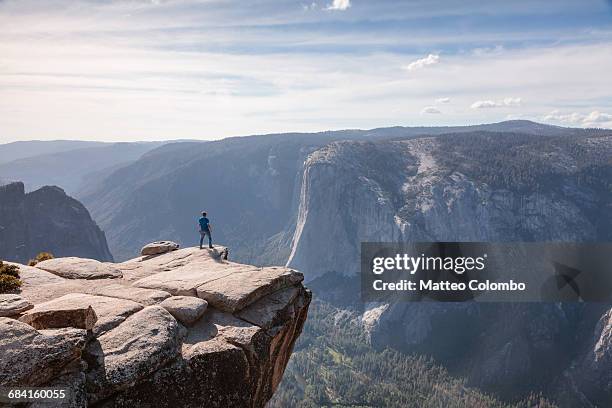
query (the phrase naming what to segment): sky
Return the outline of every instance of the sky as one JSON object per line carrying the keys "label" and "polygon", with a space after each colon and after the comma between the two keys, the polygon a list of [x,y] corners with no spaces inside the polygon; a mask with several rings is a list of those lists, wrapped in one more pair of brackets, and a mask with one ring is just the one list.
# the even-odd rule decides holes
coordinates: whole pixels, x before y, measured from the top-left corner
{"label": "sky", "polygon": [[523,119],[564,126],[612,128],[612,1],[597,0],[461,1],[423,0],[390,1],[386,0],[250,0],[80,0],[0,0],[0,141],[68,139],[116,141],[184,139],[217,139],[229,136],[284,132],[301,132],[393,126],[461,125]]}

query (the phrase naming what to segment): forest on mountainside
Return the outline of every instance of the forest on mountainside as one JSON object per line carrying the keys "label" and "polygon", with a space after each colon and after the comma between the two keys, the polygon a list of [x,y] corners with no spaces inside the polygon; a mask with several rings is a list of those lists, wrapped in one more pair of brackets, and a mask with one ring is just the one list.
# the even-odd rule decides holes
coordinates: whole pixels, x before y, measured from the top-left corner
{"label": "forest on mountainside", "polygon": [[305,328],[297,343],[281,384],[267,408],[363,407],[420,408],[448,407],[499,408],[556,407],[540,395],[532,395],[518,402],[504,402],[467,386],[464,379],[454,377],[428,357],[409,355],[390,349],[377,351],[369,344],[362,328],[354,319],[356,315],[337,308],[322,300],[316,300],[311,304]]}

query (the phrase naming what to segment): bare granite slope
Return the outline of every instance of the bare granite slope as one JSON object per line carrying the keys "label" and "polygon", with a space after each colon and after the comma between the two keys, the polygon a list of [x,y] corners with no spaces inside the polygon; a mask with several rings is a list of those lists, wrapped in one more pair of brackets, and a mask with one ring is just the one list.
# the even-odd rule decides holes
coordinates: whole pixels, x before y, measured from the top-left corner
{"label": "bare granite slope", "polygon": [[71,258],[59,258],[42,269],[20,265],[23,288],[19,295],[0,295],[0,321],[0,386],[59,386],[70,389],[70,398],[58,406],[134,407],[139,406],[172,407],[263,407],[279,384],[295,343],[305,322],[311,295],[302,285],[303,274],[287,268],[273,267],[261,268],[227,261],[227,249],[218,246],[213,249],[186,248],[156,255],[142,256],[123,263],[98,265]]}

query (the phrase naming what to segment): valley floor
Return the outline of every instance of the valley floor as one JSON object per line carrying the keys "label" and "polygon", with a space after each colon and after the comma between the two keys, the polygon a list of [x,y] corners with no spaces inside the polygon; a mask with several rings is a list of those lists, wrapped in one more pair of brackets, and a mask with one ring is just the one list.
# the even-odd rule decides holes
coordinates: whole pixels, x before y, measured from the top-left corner
{"label": "valley floor", "polygon": [[408,355],[389,349],[378,351],[369,345],[360,327],[355,323],[354,316],[345,310],[339,309],[324,301],[316,300],[311,305],[307,322],[287,368],[283,381],[268,405],[269,408],[297,407],[302,408],[327,407],[407,407],[424,408],[428,407],[517,408],[532,407],[547,408],[556,406],[538,395],[531,395],[519,401],[506,402],[466,386],[464,379],[454,377],[427,357]]}

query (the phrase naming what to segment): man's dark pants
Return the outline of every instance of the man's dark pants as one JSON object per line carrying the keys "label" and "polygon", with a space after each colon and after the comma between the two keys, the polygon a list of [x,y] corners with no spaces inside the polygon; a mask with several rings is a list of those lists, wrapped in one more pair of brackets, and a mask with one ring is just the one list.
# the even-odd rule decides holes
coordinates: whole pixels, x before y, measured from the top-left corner
{"label": "man's dark pants", "polygon": [[209,246],[211,249],[212,247],[212,242],[211,233],[209,229],[205,229],[207,230],[200,230],[200,236],[201,234],[200,243],[200,249],[201,247],[202,249],[203,241],[206,235],[208,236]]}

